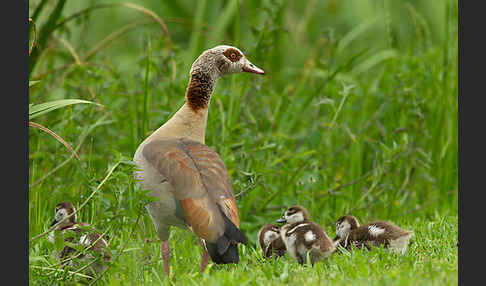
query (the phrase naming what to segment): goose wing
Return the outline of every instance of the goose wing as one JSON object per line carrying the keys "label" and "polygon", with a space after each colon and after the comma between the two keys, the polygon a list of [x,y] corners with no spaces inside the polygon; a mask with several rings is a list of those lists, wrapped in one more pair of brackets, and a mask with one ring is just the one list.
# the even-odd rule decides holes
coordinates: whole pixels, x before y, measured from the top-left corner
{"label": "goose wing", "polygon": [[226,167],[217,153],[205,145],[192,140],[179,138],[175,139],[155,140],[144,146],[143,155],[150,164],[167,179],[173,188],[174,197],[179,200],[184,218],[198,236],[210,242],[215,242],[223,235],[235,241],[246,243],[246,237],[238,230],[239,224],[238,211]]}

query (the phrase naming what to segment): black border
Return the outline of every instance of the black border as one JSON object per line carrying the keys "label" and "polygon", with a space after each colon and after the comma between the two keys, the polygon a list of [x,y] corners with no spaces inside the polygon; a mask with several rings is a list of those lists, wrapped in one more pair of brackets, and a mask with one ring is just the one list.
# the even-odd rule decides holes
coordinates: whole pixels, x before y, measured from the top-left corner
{"label": "black border", "polygon": [[[484,207],[484,194],[485,160],[484,151],[486,144],[484,137],[485,111],[485,77],[484,69],[486,65],[484,60],[486,48],[484,41],[484,11],[477,1],[458,1],[459,24],[458,31],[459,59],[458,98],[458,186],[459,190],[458,209],[459,224],[458,229],[459,242],[458,267],[459,285],[480,285],[484,275],[484,248],[481,220],[485,218]],[[463,2],[467,3],[466,10]]]}
{"label": "black border", "polygon": [[8,277],[17,285],[29,285],[29,274],[28,223],[28,194],[29,190],[28,183],[29,179],[28,164],[28,80],[29,14],[29,0],[3,1],[1,10],[2,34],[2,59],[1,66],[3,70],[1,78],[1,97],[3,102],[1,111],[2,133],[2,191],[3,197],[1,206],[2,226],[2,243],[3,247],[2,256],[6,265],[4,272],[8,271]]}

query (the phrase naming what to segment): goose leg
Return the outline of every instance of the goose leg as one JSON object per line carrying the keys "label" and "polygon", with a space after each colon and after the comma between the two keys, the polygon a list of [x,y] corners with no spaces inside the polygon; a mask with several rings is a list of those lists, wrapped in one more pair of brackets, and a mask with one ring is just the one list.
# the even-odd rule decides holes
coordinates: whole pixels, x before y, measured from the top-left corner
{"label": "goose leg", "polygon": [[169,266],[170,260],[170,247],[169,240],[166,240],[161,242],[161,252],[163,260],[164,268],[165,271],[168,276],[170,275],[170,264]]}
{"label": "goose leg", "polygon": [[209,262],[209,254],[206,249],[204,241],[201,238],[199,241],[202,249],[202,255],[200,267],[200,272],[203,273],[205,269]]}

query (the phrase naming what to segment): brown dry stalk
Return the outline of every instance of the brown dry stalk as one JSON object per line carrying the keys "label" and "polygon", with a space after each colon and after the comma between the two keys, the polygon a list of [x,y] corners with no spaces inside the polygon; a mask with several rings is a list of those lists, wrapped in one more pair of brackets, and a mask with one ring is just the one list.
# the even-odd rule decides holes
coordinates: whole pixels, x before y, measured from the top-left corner
{"label": "brown dry stalk", "polygon": [[142,6],[133,3],[127,2],[123,3],[120,5],[130,8],[138,10],[147,15],[151,17],[156,21],[158,22],[161,27],[162,30],[166,37],[167,38],[169,51],[172,51],[172,44],[169,32],[165,23],[157,14],[150,10]]}
{"label": "brown dry stalk", "polygon": [[71,44],[66,40],[63,38],[57,38],[68,50],[74,59],[77,65],[82,66],[83,66],[83,64],[78,55],[75,51]]}
{"label": "brown dry stalk", "polygon": [[[128,31],[136,26],[147,23],[146,19],[141,21],[138,21],[127,25],[109,35],[98,43],[89,51],[84,55],[80,61],[85,65],[87,64],[89,59],[92,57],[99,51],[105,47],[110,43],[121,36]],[[61,70],[67,68],[65,72],[58,78],[56,83],[51,87],[51,89],[59,85],[74,69],[77,63],[68,63],[57,69],[54,71]],[[49,73],[42,75],[44,76]]]}
{"label": "brown dry stalk", "polygon": [[137,21],[133,23],[124,26],[120,29],[112,33],[105,38],[99,42],[89,51],[83,56],[83,62],[87,61],[88,60],[93,56],[100,50],[107,46],[107,45],[113,41],[118,38],[126,32],[135,27],[142,24],[147,24],[147,20],[143,20],[141,21]]}
{"label": "brown dry stalk", "polygon": [[80,160],[79,156],[77,154],[73,148],[61,137],[54,132],[47,128],[37,123],[30,121],[29,122],[29,126],[40,129],[41,130],[51,135],[52,136],[66,147],[76,158],[76,159]]}
{"label": "brown dry stalk", "polygon": [[33,37],[34,35],[32,42],[32,43],[29,49],[29,57],[36,43],[37,38],[36,31],[36,27],[35,22],[31,19],[33,18],[30,18],[27,20],[33,24]]}
{"label": "brown dry stalk", "polygon": [[109,114],[102,104],[101,103],[100,101],[94,92],[91,86],[88,86],[88,90],[90,94],[99,104],[100,109],[104,112],[106,116],[109,116]]}

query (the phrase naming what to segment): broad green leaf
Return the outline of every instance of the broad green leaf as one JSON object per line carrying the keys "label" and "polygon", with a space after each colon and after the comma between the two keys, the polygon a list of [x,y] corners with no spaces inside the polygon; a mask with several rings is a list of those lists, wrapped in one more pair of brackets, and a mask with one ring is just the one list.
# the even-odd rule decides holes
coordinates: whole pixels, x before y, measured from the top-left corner
{"label": "broad green leaf", "polygon": [[30,87],[38,83],[39,82],[41,81],[29,81],[29,87]]}
{"label": "broad green leaf", "polygon": [[61,99],[63,100],[59,100],[51,101],[39,104],[29,105],[29,120],[30,120],[39,116],[45,113],[70,105],[83,103],[101,105],[99,104],[94,102],[78,99]]}

